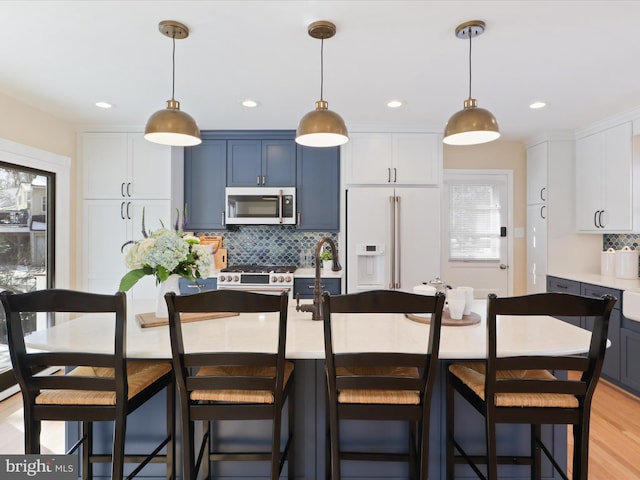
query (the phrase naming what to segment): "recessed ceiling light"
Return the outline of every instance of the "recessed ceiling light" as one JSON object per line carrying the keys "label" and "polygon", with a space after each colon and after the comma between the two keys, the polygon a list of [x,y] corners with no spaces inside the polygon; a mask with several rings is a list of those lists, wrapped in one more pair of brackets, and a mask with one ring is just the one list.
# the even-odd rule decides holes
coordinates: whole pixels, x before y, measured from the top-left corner
{"label": "recessed ceiling light", "polygon": [[387,103],[387,106],[390,108],[397,108],[401,107],[404,103],[403,101],[399,100],[392,100]]}
{"label": "recessed ceiling light", "polygon": [[546,105],[546,103],[541,101],[538,101],[531,103],[529,106],[530,109],[540,109],[545,107]]}
{"label": "recessed ceiling light", "polygon": [[250,99],[246,99],[241,102],[243,106],[250,108],[254,108],[260,106],[260,103],[254,100]]}
{"label": "recessed ceiling light", "polygon": [[95,104],[97,107],[107,109],[112,108],[112,104],[111,104],[107,102],[99,101],[100,102],[96,102]]}

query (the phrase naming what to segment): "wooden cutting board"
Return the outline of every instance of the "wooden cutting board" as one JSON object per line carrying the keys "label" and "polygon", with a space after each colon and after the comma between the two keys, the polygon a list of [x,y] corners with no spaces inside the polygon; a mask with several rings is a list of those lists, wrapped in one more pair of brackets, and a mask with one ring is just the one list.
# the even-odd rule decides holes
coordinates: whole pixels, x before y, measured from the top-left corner
{"label": "wooden cutting board", "polygon": [[219,248],[213,255],[214,266],[216,270],[219,270],[227,267],[227,248]]}
{"label": "wooden cutting board", "polygon": [[[214,312],[212,313],[185,313],[181,314],[181,322],[186,323],[196,321],[221,318],[230,317],[239,315],[239,313],[233,312]],[[162,317],[159,318],[155,316],[155,312],[148,312],[146,313],[136,314],[136,318],[142,328],[168,325],[168,318]]]}

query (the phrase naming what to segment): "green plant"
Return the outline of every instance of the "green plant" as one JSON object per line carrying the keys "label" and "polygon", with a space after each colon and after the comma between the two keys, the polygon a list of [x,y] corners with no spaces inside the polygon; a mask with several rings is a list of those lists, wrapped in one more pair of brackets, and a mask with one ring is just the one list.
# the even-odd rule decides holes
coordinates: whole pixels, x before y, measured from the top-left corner
{"label": "green plant", "polygon": [[320,254],[320,259],[323,261],[327,261],[332,260],[332,254],[330,250],[328,249],[324,249]]}

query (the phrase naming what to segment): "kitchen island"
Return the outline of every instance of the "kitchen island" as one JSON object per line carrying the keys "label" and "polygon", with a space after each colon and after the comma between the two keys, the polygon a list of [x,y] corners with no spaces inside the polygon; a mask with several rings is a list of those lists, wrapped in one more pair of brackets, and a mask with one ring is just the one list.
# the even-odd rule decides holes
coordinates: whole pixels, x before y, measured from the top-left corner
{"label": "kitchen island", "polygon": [[[296,463],[297,477],[307,479],[324,478],[324,461],[325,415],[323,361],[324,357],[322,322],[311,320],[309,313],[296,312],[294,303],[290,302],[287,342],[287,357],[296,362]],[[482,322],[476,325],[443,327],[440,354],[442,364],[435,388],[432,406],[430,442],[430,479],[444,479],[445,402],[444,373],[448,361],[459,359],[479,359],[485,357],[485,301],[477,300],[473,308],[482,318]],[[587,352],[590,332],[550,317],[526,317],[501,326],[499,354],[504,355],[533,354],[573,354]],[[386,315],[341,316],[335,351],[383,348],[389,351],[422,352],[426,344],[429,325],[402,318],[392,324],[384,322]],[[275,317],[263,314],[257,325],[244,315],[237,317],[192,322],[184,325],[185,347],[187,351],[264,349],[265,338],[275,334]],[[86,315],[31,334],[27,339],[28,346],[45,350],[54,347],[74,351],[80,344],[85,351],[105,352],[112,347],[111,325],[98,315]],[[167,326],[140,328],[133,312],[153,311],[153,302],[137,302],[129,307],[127,342],[127,355],[131,358],[170,359],[171,353]],[[406,427],[394,423],[383,426],[357,425],[352,422],[343,427],[345,442],[373,442],[381,438],[388,444],[404,447]],[[128,429],[129,441],[142,444],[153,443],[153,427],[162,414],[164,395],[159,395],[132,415]],[[344,462],[343,478],[407,478],[407,470],[404,464],[381,465]],[[467,439],[471,450],[483,451],[482,419],[460,401],[457,426]],[[528,448],[528,427],[510,426],[498,432],[504,447],[514,451]],[[566,426],[547,430],[545,435],[560,463],[566,456]],[[222,427],[221,436],[269,438],[268,425],[256,425],[255,429]],[[261,464],[251,465],[232,464],[228,471],[223,466],[222,478],[260,477]],[[518,478],[527,475],[523,467],[512,467],[500,478]],[[163,471],[153,470],[148,478],[163,478]],[[474,478],[460,467],[458,478]],[[109,429],[105,427],[103,443],[110,442]],[[554,478],[550,468],[545,468],[543,478]]]}

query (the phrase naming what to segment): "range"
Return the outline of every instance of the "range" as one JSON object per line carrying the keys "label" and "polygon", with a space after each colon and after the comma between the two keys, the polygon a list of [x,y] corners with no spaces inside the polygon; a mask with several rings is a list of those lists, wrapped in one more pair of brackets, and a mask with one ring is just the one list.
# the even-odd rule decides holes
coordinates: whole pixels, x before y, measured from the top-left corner
{"label": "range", "polygon": [[297,267],[293,266],[265,265],[239,265],[231,266],[221,269],[218,275],[217,289],[229,289],[244,290],[265,293],[279,293],[286,290],[292,299],[294,282],[294,273]]}

